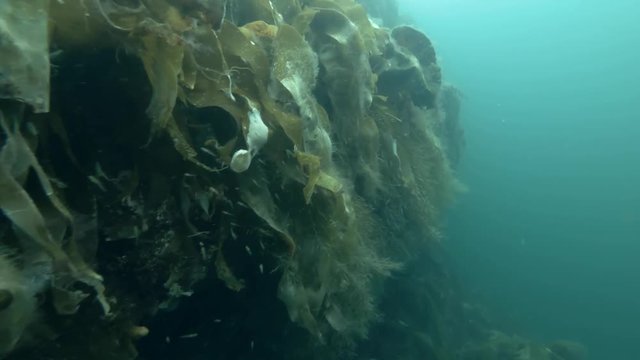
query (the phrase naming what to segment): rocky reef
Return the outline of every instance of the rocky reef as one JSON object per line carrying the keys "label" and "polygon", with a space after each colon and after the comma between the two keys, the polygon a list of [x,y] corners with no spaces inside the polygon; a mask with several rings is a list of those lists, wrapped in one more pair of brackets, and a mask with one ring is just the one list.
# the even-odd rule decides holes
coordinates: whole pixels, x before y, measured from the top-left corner
{"label": "rocky reef", "polygon": [[[451,168],[458,161],[463,145],[457,90],[443,84],[434,49],[426,35],[410,26],[383,28],[371,21],[363,6],[351,0],[4,0],[0,5],[0,210],[0,356],[9,359],[417,359],[454,359],[460,348],[484,330],[470,329],[461,296],[441,256],[439,218],[457,189]],[[463,359],[468,359],[487,350],[467,347]]]}

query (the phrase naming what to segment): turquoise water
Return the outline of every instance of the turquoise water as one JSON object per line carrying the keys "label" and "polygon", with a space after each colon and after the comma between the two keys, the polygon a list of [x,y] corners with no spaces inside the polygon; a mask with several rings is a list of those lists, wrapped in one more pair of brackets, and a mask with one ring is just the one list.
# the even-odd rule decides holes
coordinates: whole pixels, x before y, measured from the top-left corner
{"label": "turquoise water", "polygon": [[449,216],[447,245],[458,270],[472,296],[487,307],[501,329],[544,341],[561,338],[580,341],[589,347],[591,359],[640,359],[640,1],[544,0],[490,1],[401,0],[402,10],[411,10],[413,21],[431,37],[440,56],[446,80],[458,86],[465,95],[462,114],[468,145],[457,175],[469,187]]}

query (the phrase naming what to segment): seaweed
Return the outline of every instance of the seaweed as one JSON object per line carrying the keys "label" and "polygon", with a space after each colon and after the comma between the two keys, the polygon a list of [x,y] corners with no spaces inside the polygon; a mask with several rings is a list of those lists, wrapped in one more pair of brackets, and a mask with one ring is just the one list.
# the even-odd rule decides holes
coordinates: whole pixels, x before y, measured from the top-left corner
{"label": "seaweed", "polygon": [[28,2],[13,0],[0,3],[0,51],[3,55],[0,61],[0,99],[18,99],[31,105],[36,112],[49,112],[49,69],[48,18],[48,0],[38,0]]}
{"label": "seaweed", "polygon": [[[0,24],[13,24],[9,9],[31,14],[33,22],[34,53],[22,48],[13,28],[0,28],[20,61],[0,65],[4,101],[0,104],[3,144],[0,154],[0,243],[16,256],[0,272],[16,280],[37,273],[38,286],[17,291],[16,281],[0,284],[0,319],[24,312],[31,321],[2,323],[9,340],[0,349],[14,359],[53,358],[129,359],[158,357],[158,350],[179,358],[349,358],[380,335],[378,330],[414,312],[418,315],[406,330],[394,332],[431,358],[450,359],[454,342],[446,336],[446,317],[459,319],[438,295],[448,292],[448,277],[435,264],[426,277],[416,278],[408,270],[439,256],[440,215],[452,200],[454,179],[449,159],[458,160],[457,101],[443,90],[434,51],[426,35],[411,27],[381,28],[371,22],[364,7],[351,0],[200,1],[196,0],[72,0],[23,4],[11,1],[0,7]],[[416,299],[403,312],[387,297],[397,292]],[[22,82],[17,74],[39,71],[31,83]],[[389,353],[380,348],[371,358]],[[195,317],[190,306],[203,313]]]}

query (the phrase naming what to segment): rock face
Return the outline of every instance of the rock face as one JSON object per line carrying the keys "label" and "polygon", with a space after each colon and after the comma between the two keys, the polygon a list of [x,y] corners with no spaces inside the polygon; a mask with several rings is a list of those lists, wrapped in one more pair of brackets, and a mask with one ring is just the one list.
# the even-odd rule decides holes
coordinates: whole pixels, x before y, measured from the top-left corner
{"label": "rock face", "polygon": [[[0,85],[1,146],[0,153],[0,261],[0,319],[18,317],[17,305],[27,318],[0,324],[2,351],[10,359],[281,359],[414,358],[449,359],[462,335],[461,303],[439,254],[439,215],[454,194],[448,153],[458,159],[461,133],[458,127],[456,93],[451,91],[440,105],[441,77],[432,44],[422,32],[404,25],[390,30],[373,25],[362,6],[351,0],[102,0],[30,1],[6,0],[0,6],[0,53]],[[28,31],[23,30],[17,18],[30,20]],[[22,287],[8,279],[24,279]]]}

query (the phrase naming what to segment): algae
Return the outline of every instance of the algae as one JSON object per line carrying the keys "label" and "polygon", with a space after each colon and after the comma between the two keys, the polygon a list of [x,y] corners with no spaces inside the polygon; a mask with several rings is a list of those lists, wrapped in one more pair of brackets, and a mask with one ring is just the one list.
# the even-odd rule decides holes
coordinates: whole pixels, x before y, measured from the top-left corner
{"label": "algae", "polygon": [[11,0],[0,3],[0,52],[2,56],[0,63],[0,98],[7,99],[19,99],[32,106],[35,112],[49,112],[49,55],[48,32],[49,5],[47,0],[23,1]]}
{"label": "algae", "polygon": [[[411,27],[382,28],[371,21],[362,5],[350,0],[212,0],[71,0],[63,1],[8,2],[0,7],[0,35],[13,56],[0,61],[2,148],[0,152],[0,244],[16,259],[10,261],[0,252],[0,279],[36,278],[38,285],[25,290],[0,280],[0,320],[22,313],[34,321],[2,321],[0,348],[11,359],[49,359],[221,358],[325,359],[425,357],[450,360],[461,342],[456,335],[465,323],[454,281],[440,262],[440,215],[452,200],[455,182],[452,167],[459,159],[463,141],[459,123],[460,98],[453,88],[443,86],[433,47],[426,35]],[[29,15],[30,31],[18,31],[15,14]],[[394,346],[383,337],[392,333],[403,346]]]}

